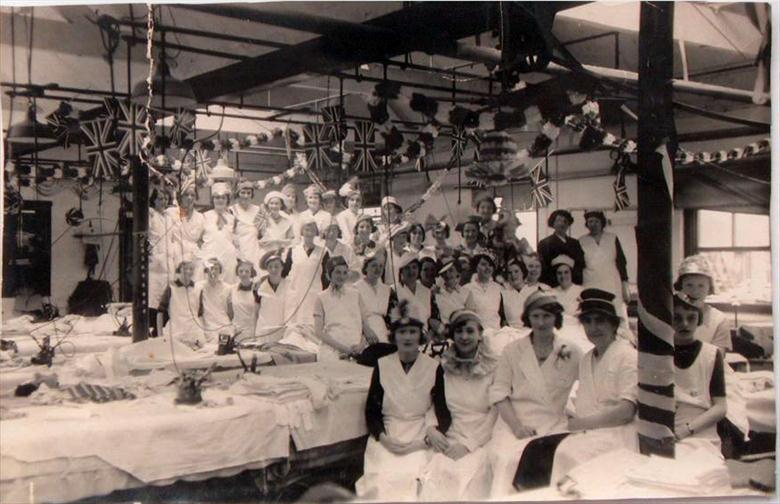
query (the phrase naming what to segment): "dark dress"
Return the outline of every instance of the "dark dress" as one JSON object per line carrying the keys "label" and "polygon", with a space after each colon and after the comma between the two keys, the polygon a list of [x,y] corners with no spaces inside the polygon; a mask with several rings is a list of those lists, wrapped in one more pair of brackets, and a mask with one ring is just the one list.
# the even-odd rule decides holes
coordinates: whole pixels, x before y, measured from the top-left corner
{"label": "dark dress", "polygon": [[538,253],[542,267],[542,273],[540,281],[555,288],[558,284],[557,279],[551,265],[552,260],[559,255],[566,255],[572,258],[575,262],[572,274],[572,279],[575,284],[582,285],[582,273],[585,266],[584,253],[578,240],[567,236],[565,241],[554,234],[541,240],[538,244]]}

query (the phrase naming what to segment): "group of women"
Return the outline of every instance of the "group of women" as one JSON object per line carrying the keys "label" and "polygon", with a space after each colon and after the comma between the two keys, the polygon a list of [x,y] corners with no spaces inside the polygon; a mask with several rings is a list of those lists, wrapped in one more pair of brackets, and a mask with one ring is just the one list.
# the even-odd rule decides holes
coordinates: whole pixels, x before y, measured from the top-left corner
{"label": "group of women", "polygon": [[[150,306],[157,309],[158,330],[198,347],[227,332],[267,343],[282,342],[316,354],[319,360],[352,359],[375,366],[366,404],[366,423],[371,435],[366,449],[364,474],[356,486],[360,497],[387,500],[447,500],[503,497],[532,485],[556,483],[581,462],[614,448],[636,449],[637,353],[627,323],[628,286],[625,255],[616,236],[604,230],[607,220],[602,211],[585,212],[588,234],[576,240],[567,235],[574,218],[566,209],[553,211],[548,222],[554,233],[539,242],[538,253],[516,233],[519,223],[511,211],[499,210],[491,197],[476,199],[473,215],[454,227],[461,240],[453,242],[447,221],[430,218],[423,224],[410,222],[399,201],[391,195],[383,199],[380,223],[362,212],[360,190],[350,181],[337,194],[312,185],[304,189],[307,210],[296,212],[294,185],[266,194],[261,205],[253,204],[254,188],[250,182],[239,182],[234,203],[229,185],[216,183],[211,188],[211,210],[196,211],[194,186],[181,188],[172,207],[164,191],[154,191],[150,216]],[[726,415],[723,351],[730,348],[724,316],[704,303],[715,284],[703,257],[691,257],[681,264],[675,300],[677,439],[703,439],[715,447],[714,425]],[[336,198],[342,197],[346,209],[336,213]]]}

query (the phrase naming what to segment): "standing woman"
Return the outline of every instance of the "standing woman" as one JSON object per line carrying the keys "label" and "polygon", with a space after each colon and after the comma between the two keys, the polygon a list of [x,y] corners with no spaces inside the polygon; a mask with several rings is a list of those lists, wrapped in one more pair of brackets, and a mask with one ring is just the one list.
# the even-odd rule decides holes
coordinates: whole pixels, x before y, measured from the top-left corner
{"label": "standing woman", "polygon": [[260,299],[253,290],[253,280],[256,275],[256,271],[254,265],[248,261],[239,260],[236,269],[236,274],[238,278],[238,282],[231,288],[228,296],[227,309],[228,316],[232,322],[235,329],[235,334],[241,339],[250,339],[254,338]]}
{"label": "standing woman", "polygon": [[[316,184],[310,184],[304,191],[307,209],[301,212],[297,225],[296,237],[300,238],[302,234],[302,227],[304,222],[312,220],[316,223],[319,230],[324,230],[335,218],[328,212],[322,208],[322,191]],[[318,245],[323,242],[318,236],[315,241]]]}
{"label": "standing woman", "polygon": [[362,214],[357,220],[352,233],[353,238],[351,242],[353,252],[357,258],[361,269],[366,258],[370,255],[376,254],[378,247],[377,243],[372,239],[372,235],[378,231],[371,215]]}
{"label": "standing woman", "polygon": [[441,365],[444,371],[445,397],[452,419],[452,423],[446,437],[449,445],[445,451],[435,453],[423,472],[420,499],[424,501],[456,501],[463,500],[474,501],[486,499],[489,495],[492,474],[485,446],[491,438],[496,418],[496,411],[489,399],[489,391],[497,364],[496,358],[487,351],[483,341],[483,329],[478,315],[468,310],[454,312],[450,320],[450,337],[454,343],[443,353]]}
{"label": "standing woman", "polygon": [[258,313],[254,336],[261,344],[277,341],[283,337],[288,320],[288,312],[289,280],[282,277],[283,261],[280,251],[269,251],[264,254],[260,261],[260,268],[266,272],[267,276],[263,277],[255,288],[254,294],[258,301]]}
{"label": "standing woman", "polygon": [[527,298],[538,289],[527,285],[525,281],[528,271],[522,259],[516,257],[509,260],[506,267],[508,280],[508,285],[501,291],[501,307],[500,311],[503,319],[506,325],[512,328],[520,330],[526,327],[522,319],[523,309]]}
{"label": "standing woman", "polygon": [[390,236],[392,229],[402,224],[403,218],[403,208],[397,199],[392,196],[385,196],[381,202],[381,209],[382,213],[381,226],[377,241],[381,246],[387,246],[388,239],[392,239]]}
{"label": "standing woman", "polygon": [[388,253],[388,257],[385,272],[385,283],[395,288],[399,280],[399,274],[402,257],[408,252],[406,247],[408,243],[409,229],[408,223],[403,223],[394,225],[390,228],[388,236],[389,240]]}
{"label": "standing woman", "polygon": [[196,186],[193,179],[186,179],[176,194],[178,206],[167,209],[167,213],[170,217],[174,227],[170,236],[171,242],[168,247],[172,252],[174,262],[178,265],[186,258],[191,262],[194,270],[193,279],[197,281],[203,277],[202,268],[202,262],[199,254],[203,236],[205,222],[203,214],[195,209],[195,202],[197,198]]}
{"label": "standing woman", "polygon": [[293,222],[292,218],[286,215],[285,211],[289,206],[289,201],[283,193],[276,191],[271,191],[264,196],[265,218],[260,230],[260,239],[259,246],[264,254],[269,251],[288,247],[293,243],[294,239]]}
{"label": "standing woman", "polygon": [[498,210],[493,197],[488,194],[483,194],[474,201],[473,206],[475,213],[479,218],[480,231],[487,241],[492,237],[496,223],[493,219]]}
{"label": "standing woman", "polygon": [[454,248],[447,242],[450,238],[450,225],[443,219],[440,220],[430,223],[426,222],[426,225],[429,225],[434,239],[433,249],[437,260],[441,261],[445,257],[454,256]]}
{"label": "standing woman", "polygon": [[702,322],[696,331],[696,336],[698,340],[715,345],[725,351],[732,350],[731,333],[731,324],[722,312],[706,303],[707,296],[714,294],[714,277],[707,259],[701,255],[695,255],[684,258],[679,269],[677,279],[674,285],[675,289],[684,293],[702,310]]}
{"label": "standing woman", "polygon": [[524,308],[523,319],[524,325],[531,328],[531,332],[526,336],[508,344],[500,356],[494,382],[489,391],[490,402],[496,405],[499,415],[490,445],[491,463],[494,472],[490,498],[500,499],[514,492],[513,481],[523,450],[532,437],[564,431],[566,427],[565,407],[572,387],[577,378],[579,360],[582,354],[578,349],[556,334],[556,329],[561,328],[563,308],[549,292],[536,291],[527,298]]}
{"label": "standing woman", "polygon": [[[479,216],[470,216],[466,221],[459,223],[456,227],[456,231],[460,232],[463,242],[455,248],[456,257],[460,258],[464,258],[470,263],[472,258],[477,254],[486,251],[482,244],[485,239],[480,230],[480,225],[481,221]],[[461,270],[461,282],[463,286],[470,281],[473,273],[471,268]]]}
{"label": "standing woman", "polygon": [[284,216],[288,218],[293,227],[293,233],[295,238],[297,238],[296,232],[298,228],[298,222],[301,214],[298,211],[298,199],[296,185],[289,183],[282,187],[281,192],[284,196],[286,198],[282,200],[285,206],[284,212]]}
{"label": "standing woman", "polygon": [[573,216],[566,210],[559,209],[552,212],[548,220],[548,227],[555,229],[553,234],[538,242],[538,252],[542,267],[541,281],[551,286],[557,286],[557,281],[551,263],[554,258],[562,254],[567,255],[573,259],[575,263],[573,270],[573,282],[582,285],[582,272],[585,265],[583,252],[579,241],[568,236],[568,231],[574,220]]}
{"label": "standing woman", "polygon": [[427,288],[433,290],[436,286],[436,280],[438,272],[438,264],[434,257],[423,253],[419,255],[420,261],[420,282]]}
{"label": "standing woman", "polygon": [[254,184],[247,180],[243,180],[238,183],[237,191],[238,201],[229,209],[235,218],[235,233],[239,257],[247,261],[252,265],[257,264],[261,256],[261,249],[258,241],[260,229],[264,222],[264,211],[252,202],[254,195]]}
{"label": "standing woman", "polygon": [[583,271],[583,288],[597,288],[615,294],[617,301],[623,300],[617,312],[625,318],[625,306],[630,300],[630,292],[628,280],[627,263],[620,241],[617,236],[604,230],[607,224],[605,213],[597,209],[585,212],[584,216],[589,233],[579,238],[580,245],[584,253],[585,267]]}
{"label": "standing woman", "polygon": [[484,251],[473,256],[471,262],[471,268],[475,273],[471,282],[462,287],[467,296],[466,308],[475,312],[479,315],[485,330],[496,331],[501,327],[500,309],[501,305],[501,296],[502,286],[493,280],[493,274],[495,270],[495,260],[491,253]]}
{"label": "standing woman", "polygon": [[204,221],[203,232],[203,244],[199,255],[203,261],[213,258],[217,258],[221,264],[224,273],[223,280],[230,284],[235,283],[235,271],[237,259],[237,250],[235,244],[236,235],[234,233],[236,223],[235,218],[228,207],[230,195],[230,187],[225,183],[217,182],[211,188],[212,203],[213,208],[203,214]]}
{"label": "standing woman", "polygon": [[420,352],[419,348],[424,342],[423,321],[412,316],[407,310],[407,302],[401,302],[395,309],[396,313],[391,327],[390,342],[397,346],[397,352],[380,358],[374,368],[366,402],[365,415],[369,436],[364,457],[364,475],[356,482],[356,494],[362,500],[401,501],[413,501],[418,499],[419,478],[429,458],[431,448],[444,452],[450,445],[445,436],[451,424],[451,416],[446,404],[443,372],[437,361]]}
{"label": "standing woman", "polygon": [[326,226],[322,234],[324,241],[323,245],[326,251],[331,258],[339,256],[346,260],[349,270],[349,274],[348,283],[352,284],[359,279],[360,275],[358,268],[358,261],[351,247],[341,241],[341,230],[338,224],[334,222]]}
{"label": "standing woman", "polygon": [[229,334],[231,330],[231,322],[228,312],[228,300],[232,287],[222,280],[224,270],[223,266],[218,258],[212,257],[204,261],[206,279],[200,282],[199,314],[202,318],[204,331],[207,342],[216,342],[220,334]]}
{"label": "standing woman", "polygon": [[348,244],[352,244],[355,236],[355,228],[359,219],[363,213],[362,206],[362,195],[357,185],[357,178],[355,177],[343,184],[339,191],[339,196],[345,199],[346,209],[340,212],[336,217],[336,221],[341,230],[344,242]]}
{"label": "standing woman", "polygon": [[359,294],[360,298],[363,332],[366,342],[370,345],[381,342],[388,343],[388,330],[390,310],[395,303],[392,288],[380,281],[385,267],[385,254],[383,249],[379,249],[365,257],[362,267],[363,277],[355,283],[355,287]]}
{"label": "standing woman", "polygon": [[288,251],[284,266],[283,275],[289,279],[290,287],[286,311],[289,315],[291,323],[306,326],[313,331],[314,325],[314,304],[318,294],[327,286],[326,267],[329,256],[323,247],[316,245],[314,241],[318,234],[318,226],[313,218],[302,216],[301,225],[302,242],[291,247]]}
{"label": "standing woman", "polygon": [[[149,260],[148,303],[150,320],[156,321],[157,315],[157,308],[160,302],[161,296],[175,276],[174,250],[171,238],[174,224],[170,215],[166,210],[170,201],[169,194],[165,189],[159,187],[152,190],[150,197],[149,226],[148,238],[149,248]],[[152,328],[153,336],[158,336],[156,325]]]}

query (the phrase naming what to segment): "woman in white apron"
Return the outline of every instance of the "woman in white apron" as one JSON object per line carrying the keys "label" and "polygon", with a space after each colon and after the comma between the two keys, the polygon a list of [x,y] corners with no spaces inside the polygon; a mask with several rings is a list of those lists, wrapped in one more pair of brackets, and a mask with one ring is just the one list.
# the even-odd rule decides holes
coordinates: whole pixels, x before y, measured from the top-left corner
{"label": "woman in white apron", "polygon": [[[481,252],[473,255],[471,269],[475,272],[471,281],[462,287],[467,296],[466,308],[475,311],[480,317],[486,331],[497,331],[501,326],[500,311],[502,286],[493,280],[493,273],[495,269],[495,260],[491,253]],[[488,335],[487,341],[490,346],[490,339]]]}
{"label": "woman in white apron", "polygon": [[267,276],[261,279],[254,292],[259,302],[257,321],[255,328],[255,336],[260,344],[275,342],[283,337],[289,314],[287,313],[289,290],[289,280],[282,277],[283,265],[282,257],[278,251],[269,251],[261,258],[260,267],[267,272]]}
{"label": "woman in white apron", "polygon": [[357,186],[357,177],[346,182],[339,190],[339,196],[345,199],[347,208],[339,213],[336,217],[336,221],[340,228],[342,233],[342,238],[345,243],[352,244],[355,236],[355,227],[359,218],[363,214],[362,205],[362,195]]}
{"label": "woman in white apron", "polygon": [[[162,294],[168,287],[169,283],[175,279],[175,273],[176,263],[173,262],[174,256],[171,244],[171,236],[174,225],[170,216],[166,211],[169,203],[169,193],[161,188],[155,188],[150,195],[149,226],[148,238],[149,252],[148,304],[150,315],[150,320],[156,321],[157,310]],[[154,336],[158,335],[155,327]]]}
{"label": "woman in white apron", "polygon": [[421,474],[430,457],[429,446],[444,448],[448,445],[445,435],[451,424],[451,418],[446,402],[442,369],[435,360],[418,351],[424,341],[422,321],[410,316],[405,301],[397,307],[398,313],[391,327],[390,341],[397,345],[397,351],[378,360],[373,372],[366,402],[365,413],[369,436],[364,457],[364,473],[355,485],[358,498],[362,500],[399,501],[414,501],[418,499]]}
{"label": "woman in white apron", "polygon": [[518,258],[508,260],[507,267],[508,285],[501,291],[501,313],[506,325],[514,329],[522,330],[526,329],[522,320],[522,315],[526,299],[534,292],[539,290],[526,285],[525,280],[527,273],[527,268],[522,260]]}
{"label": "woman in white apron", "polygon": [[341,228],[334,222],[327,226],[322,233],[322,237],[324,240],[323,246],[330,257],[342,256],[348,264],[349,272],[348,283],[352,284],[361,277],[358,265],[358,260],[351,247],[341,241]]}
{"label": "woman in white apron", "polygon": [[362,267],[364,276],[354,284],[360,298],[363,330],[366,341],[369,345],[381,342],[388,343],[388,326],[389,314],[392,303],[393,293],[391,287],[381,282],[381,276],[385,266],[384,250],[380,248],[377,253],[366,256]]}
{"label": "woman in white apron", "polygon": [[300,213],[298,210],[298,196],[296,187],[294,183],[289,183],[282,187],[281,192],[285,199],[283,199],[284,207],[283,215],[292,223],[293,229],[293,238],[297,240],[298,236],[294,234],[298,227],[298,222],[300,217]]}
{"label": "woman in white apron", "polygon": [[613,293],[616,297],[616,305],[619,315],[627,321],[627,311],[626,306],[630,299],[630,294],[627,269],[627,261],[620,242],[617,236],[604,230],[607,224],[606,215],[601,211],[596,210],[585,212],[584,216],[589,233],[579,238],[580,245],[584,253],[585,266],[583,270],[583,288],[595,288]]}
{"label": "woman in white apron", "polygon": [[228,315],[233,324],[238,340],[251,339],[254,337],[260,298],[253,291],[253,279],[256,275],[255,268],[252,263],[240,260],[235,271],[239,281],[231,288],[228,300],[227,309]]}
{"label": "woman in white apron", "polygon": [[182,261],[187,259],[193,262],[194,274],[193,280],[197,281],[203,278],[202,263],[199,252],[203,237],[205,221],[203,215],[195,209],[194,204],[197,198],[196,185],[190,180],[186,180],[177,193],[177,200],[178,206],[169,208],[166,212],[174,226],[170,235],[169,249],[172,254],[171,260],[177,265]]}
{"label": "woman in white apron", "polygon": [[236,283],[235,270],[237,259],[237,253],[234,230],[236,225],[235,218],[228,207],[230,192],[229,186],[224,183],[215,183],[211,188],[213,208],[204,213],[203,243],[199,256],[203,262],[211,258],[218,258],[223,268],[223,280],[230,284]]}
{"label": "woman in white apron", "polygon": [[327,266],[327,270],[330,283],[329,287],[319,294],[315,303],[314,315],[315,327],[315,334],[321,341],[317,361],[332,361],[358,354],[363,347],[362,342],[362,322],[360,300],[357,290],[346,284],[349,273],[349,267],[345,259],[340,256],[330,257]]}
{"label": "woman in white apron", "polygon": [[675,400],[676,404],[675,419],[675,436],[678,441],[704,440],[720,453],[721,442],[717,430],[717,423],[725,417],[727,411],[724,366],[724,360],[718,348],[714,345],[697,340],[695,335],[702,318],[701,311],[687,296],[676,294],[674,298],[674,324]]}
{"label": "woman in white apron", "polygon": [[[318,230],[321,232],[330,224],[335,221],[334,216],[322,208],[322,191],[316,184],[311,184],[303,192],[306,199],[307,209],[300,213],[295,231],[296,238],[302,238],[302,227],[304,223],[313,220],[317,225]],[[324,242],[318,235],[315,240],[316,245],[320,245]]]}
{"label": "woman in white apron", "polygon": [[[179,263],[175,271],[177,277],[164,292],[158,305],[157,322],[157,333],[186,344],[192,348],[200,348],[206,343],[199,314],[200,290],[195,284],[192,279],[194,275],[194,266],[192,262],[186,260]],[[166,311],[168,315],[168,320],[164,327],[163,315]]]}
{"label": "woman in white apron", "polygon": [[419,260],[416,254],[407,251],[399,260],[399,281],[395,290],[396,296],[398,302],[405,301],[409,303],[410,310],[414,317],[424,322],[426,331],[428,330],[430,319],[439,319],[438,309],[435,302],[433,295],[430,290],[423,286],[419,280]]}
{"label": "woman in white apron", "polygon": [[204,267],[207,280],[200,281],[200,312],[203,322],[204,332],[209,342],[217,342],[219,334],[232,334],[233,328],[228,312],[228,300],[231,290],[231,286],[222,280],[224,268],[218,258],[205,259]]}
{"label": "woman in white apron", "polygon": [[467,297],[467,292],[463,290],[460,284],[460,270],[457,261],[450,257],[444,261],[442,267],[439,269],[438,276],[443,278],[443,285],[435,294],[435,299],[439,312],[442,321],[448,321],[453,313],[465,308]]}
{"label": "woman in white apron", "polygon": [[315,300],[327,283],[324,266],[327,262],[329,256],[323,247],[315,245],[314,241],[318,233],[318,226],[312,218],[301,222],[301,228],[302,242],[290,248],[285,261],[284,274],[289,281],[289,290],[288,303],[285,309],[291,324],[299,325],[313,335],[314,321],[313,316]]}
{"label": "woman in white apron", "polygon": [[496,418],[496,412],[489,400],[489,391],[497,364],[496,357],[489,353],[482,343],[482,325],[476,313],[466,310],[454,312],[449,321],[453,345],[446,350],[442,357],[446,402],[452,418],[452,424],[446,435],[449,445],[444,452],[435,453],[423,472],[420,501],[457,501],[461,500],[476,501],[486,499],[489,495],[492,473],[485,446],[491,438]]}
{"label": "woman in white apron", "polygon": [[389,241],[379,241],[380,245],[388,245],[388,256],[386,264],[384,282],[395,289],[400,280],[400,269],[403,257],[406,253],[409,233],[409,223],[403,223],[391,226],[388,233]]}
{"label": "woman in white apron", "polygon": [[285,215],[284,211],[289,203],[286,197],[283,193],[276,191],[270,191],[264,198],[264,205],[266,210],[260,230],[260,237],[259,246],[263,254],[285,248],[289,247],[294,241],[293,220],[289,217]]}
{"label": "woman in white apron", "polygon": [[499,415],[489,447],[493,478],[490,495],[492,499],[501,499],[514,492],[513,481],[524,448],[534,437],[560,432],[566,429],[565,407],[572,387],[577,378],[578,363],[582,354],[578,348],[556,334],[555,329],[560,327],[562,320],[562,308],[551,294],[536,290],[525,302],[523,320],[531,330],[528,335],[508,344],[500,356],[494,382],[489,391],[490,402],[496,405]]}
{"label": "woman in white apron", "polygon": [[555,455],[550,483],[554,486],[573,468],[604,453],[618,449],[638,450],[637,432],[634,420],[637,400],[637,351],[627,340],[616,336],[621,321],[614,304],[616,296],[612,293],[596,289],[587,289],[582,292],[579,310],[579,318],[594,348],[587,352],[580,361],[578,376],[579,386],[574,401],[575,413],[568,421],[568,430],[573,432],[558,445]]}
{"label": "woman in white apron", "polygon": [[537,253],[522,257],[527,269],[526,286],[531,288],[534,290],[550,290],[551,288],[549,285],[540,281],[542,272],[542,263]]}
{"label": "woman in white apron", "polygon": [[364,214],[358,218],[353,230],[353,239],[350,243],[354,254],[357,259],[357,265],[362,272],[364,264],[368,257],[376,254],[381,247],[372,239],[372,235],[377,232],[377,228],[371,216]]}
{"label": "woman in white apron", "polygon": [[254,186],[252,182],[244,180],[239,183],[237,189],[238,201],[231,207],[231,211],[235,218],[235,234],[239,257],[257,267],[261,255],[261,251],[258,240],[258,233],[264,221],[264,212],[261,207],[252,203],[254,195]]}

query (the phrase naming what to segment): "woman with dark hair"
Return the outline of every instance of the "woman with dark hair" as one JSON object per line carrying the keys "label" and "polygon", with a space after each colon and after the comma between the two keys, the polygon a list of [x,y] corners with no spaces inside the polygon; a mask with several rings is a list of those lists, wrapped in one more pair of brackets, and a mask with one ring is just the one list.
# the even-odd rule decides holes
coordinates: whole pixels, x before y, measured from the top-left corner
{"label": "woman with dark hair", "polygon": [[390,310],[394,303],[394,294],[391,287],[383,283],[381,279],[385,266],[385,251],[381,248],[365,256],[362,268],[363,277],[354,284],[360,296],[362,321],[364,338],[369,345],[388,342],[388,327]]}
{"label": "woman with dark hair", "polygon": [[426,330],[430,327],[430,321],[433,319],[438,321],[440,317],[433,293],[419,281],[420,262],[416,254],[407,251],[400,259],[398,264],[399,272],[399,281],[395,288],[396,297],[399,302],[405,301],[409,303],[409,311],[417,318],[423,322]]}
{"label": "woman with dark hair", "polygon": [[489,391],[497,364],[496,358],[487,350],[483,340],[483,329],[479,316],[468,310],[461,310],[453,313],[449,320],[450,337],[453,343],[442,355],[446,402],[452,417],[452,423],[446,437],[448,442],[446,450],[435,453],[423,473],[420,499],[424,501],[435,501],[481,500],[489,497],[491,474],[486,445],[491,437],[496,417],[496,412],[489,400]]}
{"label": "woman with dark hair", "polygon": [[318,361],[333,361],[342,358],[357,355],[362,348],[362,325],[360,300],[358,291],[346,284],[349,273],[349,267],[346,260],[340,256],[332,256],[327,263],[327,273],[330,283],[329,287],[317,295],[314,307],[315,336],[321,342],[317,358]]}
{"label": "woman with dark hair", "polygon": [[[170,194],[162,188],[154,188],[150,196],[149,229],[148,233],[149,255],[148,304],[151,321],[156,321],[157,310],[162,294],[175,277],[174,252],[171,233],[174,224],[170,215],[166,210],[170,201]],[[158,336],[155,324],[152,328],[153,335]]]}
{"label": "woman with dark hair", "polygon": [[556,330],[562,326],[563,308],[549,292],[536,291],[526,299],[522,320],[525,326],[532,329],[528,335],[508,344],[500,357],[494,381],[489,393],[491,403],[496,405],[499,415],[490,445],[493,479],[490,498],[502,498],[514,492],[513,481],[524,448],[533,437],[565,431],[566,425],[565,407],[572,387],[577,378],[579,360],[582,354],[578,348],[556,334]]}
{"label": "woman with dark hair", "polygon": [[558,300],[564,308],[564,313],[567,317],[567,322],[572,323],[576,323],[576,314],[580,295],[583,289],[582,287],[573,283],[573,269],[575,264],[573,259],[565,255],[560,255],[553,259],[551,263],[551,267],[556,275],[557,285],[552,290]]}
{"label": "woman with dark hair", "polygon": [[479,217],[480,227],[480,232],[485,236],[486,240],[491,238],[496,224],[493,219],[494,215],[498,212],[498,208],[493,197],[488,194],[484,194],[474,200],[473,207],[475,215]]}
{"label": "woman with dark hair", "polygon": [[357,220],[352,232],[352,240],[348,242],[351,246],[353,252],[356,257],[359,268],[362,269],[366,257],[376,254],[379,249],[378,245],[371,237],[377,232],[377,228],[371,216],[363,213]]}
{"label": "woman with dark hair", "polygon": [[431,231],[435,243],[429,247],[432,249],[437,260],[441,261],[445,257],[451,256],[454,254],[454,250],[448,241],[450,238],[450,226],[444,219],[438,220],[431,216],[426,221],[426,225]]}
{"label": "woman with dark hair", "polygon": [[331,222],[324,230],[321,237],[325,240],[323,246],[330,257],[334,257],[338,256],[342,257],[346,260],[349,270],[349,275],[347,281],[351,284],[360,278],[358,261],[351,247],[350,247],[340,240],[342,236],[340,226],[335,222]]}
{"label": "woman with dark hair", "polygon": [[450,257],[444,259],[441,266],[438,271],[438,275],[443,279],[443,285],[439,288],[435,294],[436,302],[440,312],[441,319],[445,321],[449,320],[452,314],[457,311],[465,308],[467,293],[460,287],[460,267],[457,261]]}
{"label": "woman with dark hair", "polygon": [[[621,300],[625,304],[630,301],[630,293],[628,281],[627,262],[620,241],[617,236],[604,230],[608,224],[604,211],[596,210],[585,211],[584,216],[589,233],[580,237],[579,241],[584,254],[585,266],[583,272],[582,288],[597,288],[615,294],[617,300]],[[619,306],[617,311],[624,316],[623,308]]]}
{"label": "woman with dark hair", "polygon": [[255,336],[260,344],[278,341],[284,335],[285,327],[292,315],[287,299],[290,294],[290,281],[282,276],[283,268],[283,260],[281,251],[272,251],[265,252],[259,263],[260,268],[265,274],[256,285],[254,291],[255,296],[258,300],[258,312],[255,332]]}
{"label": "woman with dark hair", "polygon": [[434,289],[438,271],[438,264],[434,257],[422,254],[420,254],[420,281],[422,285],[429,289]]}
{"label": "woman with dark hair", "polygon": [[362,194],[357,184],[358,180],[356,176],[344,183],[339,190],[339,195],[344,199],[346,208],[336,216],[336,220],[341,229],[344,242],[351,245],[354,239],[356,225],[363,213],[362,204]]}
{"label": "woman with dark hair", "polygon": [[258,241],[259,233],[265,219],[264,212],[261,207],[253,203],[254,193],[254,184],[248,180],[241,180],[237,187],[237,201],[230,209],[235,218],[235,233],[239,256],[253,265],[257,264],[262,254]]}
{"label": "woman with dark hair", "polygon": [[500,313],[505,325],[515,329],[522,329],[525,327],[522,320],[523,307],[527,298],[534,292],[539,289],[526,285],[525,280],[528,274],[528,270],[523,260],[517,257],[509,260],[506,267],[507,279],[508,281],[506,287],[502,289]]}
{"label": "woman with dark hair", "polygon": [[264,254],[282,248],[286,248],[292,244],[294,239],[294,220],[285,214],[291,203],[284,193],[277,191],[269,191],[264,198],[264,205],[265,209],[263,222],[259,232],[260,240],[259,245]]}
{"label": "woman with dark hair", "polygon": [[568,210],[558,209],[551,213],[548,220],[548,226],[554,229],[553,234],[538,242],[538,252],[542,267],[542,274],[541,281],[553,287],[557,286],[557,281],[551,264],[553,259],[562,254],[571,257],[575,263],[572,273],[573,282],[581,285],[583,268],[585,267],[584,254],[579,241],[568,236],[568,230],[575,220]]}
{"label": "woman with dark hair", "polygon": [[364,457],[364,473],[356,484],[356,493],[361,500],[398,501],[413,501],[418,499],[419,478],[430,456],[430,450],[446,451],[449,445],[446,435],[451,423],[451,416],[446,403],[443,371],[437,361],[418,351],[424,342],[423,321],[409,313],[407,303],[403,300],[394,310],[389,341],[397,346],[397,351],[379,359],[373,371],[365,407],[365,415],[369,436]]}
{"label": "woman with dark hair", "polygon": [[409,242],[407,248],[411,251],[419,254],[423,250],[424,246],[424,242],[426,238],[426,233],[424,228],[422,224],[418,223],[415,223],[411,225],[409,232]]}
{"label": "woman with dark hair", "polygon": [[501,325],[500,312],[502,286],[493,280],[493,274],[495,270],[495,259],[492,254],[486,251],[473,255],[471,269],[475,272],[471,282],[462,287],[467,296],[466,307],[479,315],[485,329],[491,331],[497,331]]}

